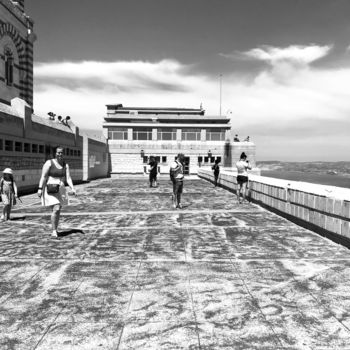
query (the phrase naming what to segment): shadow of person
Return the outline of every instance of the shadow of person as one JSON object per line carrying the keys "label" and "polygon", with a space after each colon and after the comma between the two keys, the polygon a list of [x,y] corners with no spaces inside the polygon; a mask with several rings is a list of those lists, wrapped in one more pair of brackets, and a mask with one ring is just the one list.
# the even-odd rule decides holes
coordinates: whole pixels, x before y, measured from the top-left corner
{"label": "shadow of person", "polygon": [[20,221],[18,220],[24,221],[26,218],[26,216],[11,216],[10,221]]}
{"label": "shadow of person", "polygon": [[85,234],[83,230],[79,229],[68,229],[70,230],[60,231],[58,234],[59,237],[65,237],[75,233],[78,233]]}

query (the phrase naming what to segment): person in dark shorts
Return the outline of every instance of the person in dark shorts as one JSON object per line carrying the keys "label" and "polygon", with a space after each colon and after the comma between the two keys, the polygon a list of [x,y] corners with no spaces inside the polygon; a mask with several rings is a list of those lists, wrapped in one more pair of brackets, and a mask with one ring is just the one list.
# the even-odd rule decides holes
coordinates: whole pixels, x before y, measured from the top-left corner
{"label": "person in dark shorts", "polygon": [[185,160],[184,154],[179,153],[181,154],[178,154],[177,159],[171,164],[170,169],[170,178],[173,184],[173,207],[181,209],[182,208],[181,201],[181,195],[183,191],[184,168],[183,163],[184,165],[184,158]]}
{"label": "person in dark shorts", "polygon": [[220,169],[219,165],[220,161],[221,160],[217,159],[216,158],[215,163],[212,167],[212,169],[214,173],[214,186],[217,187],[218,177],[219,177]]}
{"label": "person in dark shorts", "polygon": [[240,198],[242,192],[243,201],[244,201],[246,197],[246,193],[248,182],[248,169],[252,169],[246,155],[243,151],[240,157],[240,158],[240,160],[236,163],[237,171],[237,181],[238,187],[236,191],[239,204],[240,202],[241,204],[241,200]]}
{"label": "person in dark shorts", "polygon": [[149,179],[150,187],[156,187],[157,185],[157,180],[158,164],[154,156],[151,156],[150,159],[149,164],[150,168],[149,173]]}

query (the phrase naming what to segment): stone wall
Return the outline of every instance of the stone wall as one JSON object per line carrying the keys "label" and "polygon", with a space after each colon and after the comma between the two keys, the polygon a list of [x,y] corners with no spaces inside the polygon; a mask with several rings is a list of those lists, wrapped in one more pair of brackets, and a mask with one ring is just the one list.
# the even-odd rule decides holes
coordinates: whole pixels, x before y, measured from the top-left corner
{"label": "stone wall", "polygon": [[170,165],[174,160],[178,153],[184,153],[186,157],[189,157],[189,168],[190,174],[197,174],[199,169],[203,166],[208,165],[203,162],[199,165],[198,156],[203,158],[208,157],[209,150],[213,159],[221,157],[221,166],[229,167],[239,159],[240,154],[244,151],[248,156],[253,166],[255,166],[255,144],[251,142],[237,142],[231,143],[211,141],[136,141],[108,140],[110,159],[111,173],[144,173],[144,167],[148,165],[144,161],[143,157],[155,156],[166,157],[166,162],[159,162],[160,173],[168,173]]}
{"label": "stone wall", "polygon": [[[350,189],[320,185],[309,183],[264,177],[257,175],[249,175],[249,194],[252,201],[300,225],[344,244],[350,247]],[[236,177],[236,173],[232,172],[222,171],[219,178],[219,185],[235,192],[237,187]],[[198,175],[203,178],[213,182],[213,173],[208,169],[201,169]]]}
{"label": "stone wall", "polygon": [[[83,136],[80,135],[79,128],[72,124],[64,124],[34,115],[29,105],[20,99],[16,98],[11,101],[11,106],[0,103],[0,177],[3,169],[8,167],[13,169],[15,173],[15,177],[20,193],[25,193],[35,191],[38,185],[41,173],[42,167],[46,160],[54,157],[54,149],[59,145],[63,147],[65,151],[64,160],[69,164],[71,176],[74,182],[79,182],[98,177],[108,177],[108,169],[107,144],[104,140],[99,141],[86,137],[85,142],[88,147],[83,148]],[[87,171],[83,175],[83,165],[86,164]]]}
{"label": "stone wall", "polygon": [[106,142],[104,142],[92,139],[85,135],[83,138],[84,139],[83,146],[83,181],[105,177],[106,177],[109,172],[109,168],[108,149]]}

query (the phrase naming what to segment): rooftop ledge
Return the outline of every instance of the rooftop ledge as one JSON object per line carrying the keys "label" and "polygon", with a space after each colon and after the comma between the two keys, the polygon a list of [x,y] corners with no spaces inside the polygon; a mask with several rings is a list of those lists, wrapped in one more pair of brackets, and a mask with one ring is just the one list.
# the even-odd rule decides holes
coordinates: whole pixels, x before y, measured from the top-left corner
{"label": "rooftop ledge", "polygon": [[[273,186],[287,190],[289,189],[316,195],[337,199],[345,200],[350,201],[350,189],[340,187],[324,185],[317,184],[306,182],[286,180],[262,176],[258,175],[250,174],[249,179],[253,181],[268,185]],[[226,171],[224,170],[220,173],[223,175],[231,175],[235,176],[237,175],[236,171]]]}

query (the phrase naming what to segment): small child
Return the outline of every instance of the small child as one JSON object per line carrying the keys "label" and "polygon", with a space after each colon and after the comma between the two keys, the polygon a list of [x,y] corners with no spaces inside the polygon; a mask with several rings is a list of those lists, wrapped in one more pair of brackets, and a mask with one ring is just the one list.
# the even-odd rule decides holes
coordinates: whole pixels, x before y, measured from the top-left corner
{"label": "small child", "polygon": [[16,198],[18,198],[17,191],[17,186],[15,182],[13,177],[13,173],[12,169],[8,168],[6,168],[3,172],[3,176],[0,181],[0,193],[2,201],[4,205],[3,209],[3,213],[0,219],[1,221],[10,220],[10,217],[12,206],[16,204]]}

